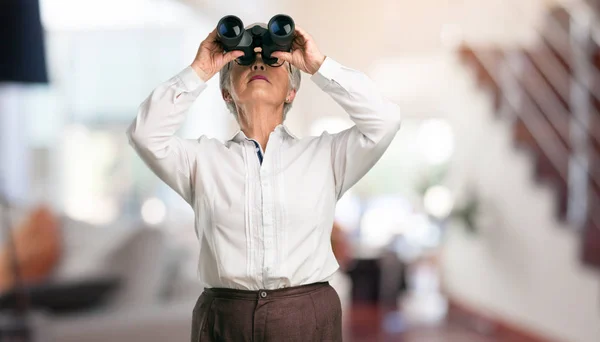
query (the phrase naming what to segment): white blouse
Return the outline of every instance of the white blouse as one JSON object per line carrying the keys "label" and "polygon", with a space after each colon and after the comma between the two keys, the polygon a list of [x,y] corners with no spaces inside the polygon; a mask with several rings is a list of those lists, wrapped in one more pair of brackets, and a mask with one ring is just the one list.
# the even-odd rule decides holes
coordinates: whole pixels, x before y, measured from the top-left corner
{"label": "white blouse", "polygon": [[344,193],[366,174],[380,158],[400,128],[401,115],[398,106],[382,96],[374,84],[365,74],[343,66],[328,57],[311,79],[347,112],[355,126],[335,134],[323,133],[319,136],[297,138],[283,125],[279,125],[270,135],[261,163],[256,155],[256,144],[241,131],[225,143],[203,135],[195,141],[174,136],[190,107],[207,86],[189,66],[153,91],[140,107],[137,116],[127,132],[130,143],[152,171],[187,201],[195,211],[195,228],[200,248],[199,275],[205,287],[220,287],[249,290],[274,289],[330,280],[339,266],[333,254],[330,239],[336,203]]}

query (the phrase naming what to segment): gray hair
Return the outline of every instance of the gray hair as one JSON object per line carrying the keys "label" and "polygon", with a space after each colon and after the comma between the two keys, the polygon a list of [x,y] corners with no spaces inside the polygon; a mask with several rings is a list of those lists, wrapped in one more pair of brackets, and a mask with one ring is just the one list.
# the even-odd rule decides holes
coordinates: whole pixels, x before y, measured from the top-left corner
{"label": "gray hair", "polygon": [[[220,82],[219,82],[221,91],[226,90],[231,93],[231,76],[232,63],[236,63],[233,60],[223,67],[220,72]],[[288,73],[289,83],[289,87],[288,91],[293,90],[291,89],[298,91],[300,86],[301,80],[301,75],[300,70],[290,64],[289,63]],[[239,122],[239,118],[237,110],[235,103],[226,101],[226,105],[230,112],[234,115],[235,119]],[[292,102],[284,103],[283,112],[283,120],[285,120],[288,113],[292,106]],[[253,26],[257,25],[267,29],[267,25],[264,23],[254,23],[245,27],[246,30]]]}
{"label": "gray hair", "polygon": [[[220,82],[219,82],[221,91],[226,90],[231,93],[231,75],[232,63],[236,63],[234,60],[223,67],[220,72]],[[300,70],[290,64],[288,68],[289,87],[288,91],[292,89],[298,91],[301,81],[301,75]],[[239,122],[239,118],[237,110],[235,103],[226,101],[226,105],[230,112],[234,115],[235,119]],[[292,102],[284,103],[283,110],[283,120],[285,120],[288,113],[292,106]]]}

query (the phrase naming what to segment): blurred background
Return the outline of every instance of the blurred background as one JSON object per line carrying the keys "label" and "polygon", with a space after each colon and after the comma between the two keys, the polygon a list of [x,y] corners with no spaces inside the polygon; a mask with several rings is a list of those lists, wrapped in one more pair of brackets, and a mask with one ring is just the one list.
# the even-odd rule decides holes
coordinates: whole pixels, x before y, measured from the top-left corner
{"label": "blurred background", "polygon": [[[202,289],[197,275],[198,247],[191,208],[148,169],[127,143],[125,132],[141,103],[154,88],[191,64],[199,44],[224,15],[235,14],[246,23],[267,22],[274,14],[286,13],[312,35],[323,53],[370,76],[385,95],[402,107],[404,125],[381,161],[338,202],[332,245],[342,268],[332,282],[342,301],[346,341],[600,341],[600,0],[397,0],[347,1],[233,0],[0,0],[0,180],[2,248],[0,252],[0,334],[19,333],[17,317],[25,317],[35,341],[189,341],[192,308]],[[339,131],[353,125],[341,108],[305,76],[286,124],[297,137]],[[227,141],[239,128],[223,103],[215,76],[189,113],[179,135],[192,139],[204,134]],[[11,267],[11,230],[26,296],[22,295]]]}

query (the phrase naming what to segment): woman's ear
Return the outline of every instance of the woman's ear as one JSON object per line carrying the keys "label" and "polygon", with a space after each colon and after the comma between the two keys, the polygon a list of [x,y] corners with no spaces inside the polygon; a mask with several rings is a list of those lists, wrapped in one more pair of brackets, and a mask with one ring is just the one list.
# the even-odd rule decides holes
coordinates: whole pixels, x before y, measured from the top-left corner
{"label": "woman's ear", "polygon": [[288,93],[285,100],[286,103],[292,103],[296,95],[296,91],[297,90],[293,89],[288,92]]}
{"label": "woman's ear", "polygon": [[223,91],[222,89],[222,96],[224,100],[225,101],[229,103],[230,102],[232,102],[232,98],[230,92],[224,89]]}

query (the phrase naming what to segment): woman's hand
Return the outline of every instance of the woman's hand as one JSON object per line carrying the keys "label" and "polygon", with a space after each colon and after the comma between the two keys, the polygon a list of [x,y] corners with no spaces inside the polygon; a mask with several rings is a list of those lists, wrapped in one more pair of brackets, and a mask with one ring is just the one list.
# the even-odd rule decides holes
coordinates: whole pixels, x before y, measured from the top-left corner
{"label": "woman's hand", "polygon": [[218,72],[228,63],[244,55],[244,52],[238,50],[225,53],[222,46],[217,39],[217,32],[216,27],[205,39],[200,45],[196,56],[191,65],[201,79],[206,82]]}
{"label": "woman's hand", "polygon": [[296,36],[293,42],[291,52],[286,52],[278,51],[271,54],[272,57],[276,57],[285,61],[291,64],[297,68],[311,75],[316,73],[325,59],[325,55],[321,53],[312,37],[302,29],[296,26],[295,31]]}

